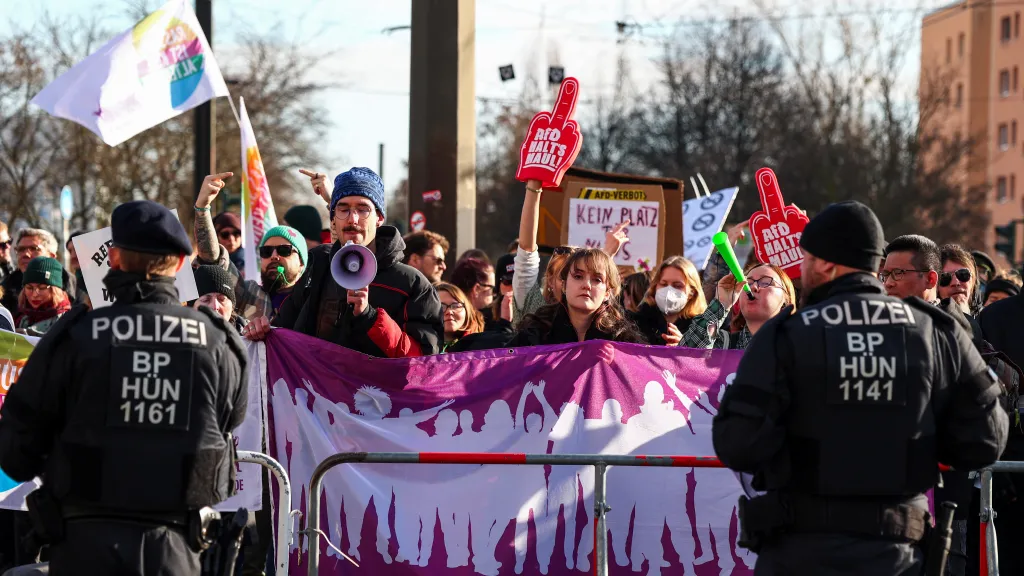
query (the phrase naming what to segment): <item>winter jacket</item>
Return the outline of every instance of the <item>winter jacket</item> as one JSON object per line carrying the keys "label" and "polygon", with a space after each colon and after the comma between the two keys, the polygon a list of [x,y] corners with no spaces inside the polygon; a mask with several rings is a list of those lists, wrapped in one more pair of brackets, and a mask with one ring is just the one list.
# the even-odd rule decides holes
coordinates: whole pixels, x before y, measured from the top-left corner
{"label": "winter jacket", "polygon": [[[577,333],[570,320],[567,312],[563,306],[558,306],[549,331],[544,329],[532,322],[524,325],[508,344],[509,347],[520,347],[571,343],[575,343],[579,341]],[[633,326],[617,336],[603,332],[592,324],[585,336],[585,340],[605,340],[646,344],[645,338]]]}
{"label": "winter jacket", "polygon": [[273,325],[311,335],[372,356],[393,358],[437,354],[443,341],[442,312],[437,293],[428,280],[416,269],[401,263],[405,244],[397,229],[391,225],[377,229],[376,244],[377,273],[369,286],[369,308],[356,318],[347,303],[346,291],[336,284],[330,272],[330,262],[342,244],[321,245],[310,250],[305,271],[293,289],[291,296],[284,301]]}
{"label": "winter jacket", "polygon": [[[641,334],[645,337],[648,343],[654,345],[666,345],[666,341],[661,337],[668,332],[668,323],[663,313],[654,305],[643,302],[635,313],[630,313],[629,317],[636,325]],[[679,330],[681,335],[685,335],[693,319],[680,317],[674,324]]]}

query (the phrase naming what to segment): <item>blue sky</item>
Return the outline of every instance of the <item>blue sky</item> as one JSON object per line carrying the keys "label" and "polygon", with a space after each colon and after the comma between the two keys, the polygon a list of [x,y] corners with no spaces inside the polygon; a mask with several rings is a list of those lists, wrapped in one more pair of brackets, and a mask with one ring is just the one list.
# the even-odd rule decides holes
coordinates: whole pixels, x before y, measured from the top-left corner
{"label": "blue sky", "polygon": [[[232,45],[241,33],[276,34],[286,41],[296,41],[309,51],[336,51],[338,56],[309,73],[342,85],[322,96],[332,126],[325,148],[332,165],[309,167],[334,174],[356,164],[377,168],[378,143],[385,143],[385,182],[389,192],[405,174],[402,164],[408,153],[409,30],[399,30],[386,35],[382,29],[409,24],[411,0],[214,0],[214,49],[223,68],[230,67]],[[617,59],[621,53],[629,58],[633,84],[640,92],[656,75],[650,60],[661,50],[651,38],[669,31],[678,18],[700,19],[759,14],[753,0],[723,0],[713,5],[693,0],[476,0],[476,72],[477,109],[485,99],[513,99],[520,91],[529,67],[536,77],[544,78],[549,63],[562,65],[581,81],[581,99],[611,93]],[[134,24],[127,15],[129,0],[38,0],[21,4],[16,23],[0,21],[0,31],[15,26],[28,29],[47,12],[61,15],[96,14],[110,30],[123,30]],[[883,3],[848,0],[828,6],[806,1],[772,3],[765,0],[773,13],[798,14],[820,10],[845,12],[876,5],[909,11],[922,5],[915,0],[889,0]],[[615,23],[618,19],[644,24],[644,34],[619,44]],[[917,83],[918,42],[908,46],[906,76],[909,87]],[[497,73],[499,65],[514,64],[517,80],[502,84]],[[923,0],[924,7],[943,5],[943,0]],[[576,116],[586,115],[586,105],[581,103]],[[163,2],[148,0],[153,10]]]}

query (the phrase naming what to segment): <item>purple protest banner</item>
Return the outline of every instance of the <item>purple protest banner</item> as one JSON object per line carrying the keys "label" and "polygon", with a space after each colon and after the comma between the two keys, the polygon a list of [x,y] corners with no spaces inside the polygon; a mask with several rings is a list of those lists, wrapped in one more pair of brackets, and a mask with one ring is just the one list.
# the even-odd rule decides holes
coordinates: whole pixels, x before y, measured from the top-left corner
{"label": "purple protest banner", "polygon": [[[711,422],[722,393],[735,370],[741,353],[591,342],[579,344],[500,350],[397,360],[372,358],[287,330],[274,330],[266,341],[270,454],[286,466],[293,485],[293,502],[275,505],[275,510],[305,510],[309,481],[318,462],[337,452],[477,452],[712,455]],[[327,473],[321,498],[320,574],[483,574],[581,574],[593,570],[593,468],[565,466],[520,466],[357,464],[337,467]],[[608,471],[609,553],[612,574],[751,574],[755,556],[736,546],[738,527],[734,509],[742,488],[733,473],[725,469],[613,468]],[[299,565],[298,538],[291,548],[291,574],[304,573],[308,560]],[[338,548],[361,564],[357,569],[332,548]]]}

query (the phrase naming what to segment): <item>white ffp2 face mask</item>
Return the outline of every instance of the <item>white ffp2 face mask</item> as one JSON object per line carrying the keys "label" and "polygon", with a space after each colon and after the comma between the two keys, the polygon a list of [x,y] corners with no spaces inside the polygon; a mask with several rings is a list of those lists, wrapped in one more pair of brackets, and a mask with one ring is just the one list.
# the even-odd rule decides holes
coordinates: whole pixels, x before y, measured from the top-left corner
{"label": "white ffp2 face mask", "polygon": [[688,302],[687,293],[671,286],[664,286],[656,290],[655,299],[658,308],[664,315],[680,313]]}

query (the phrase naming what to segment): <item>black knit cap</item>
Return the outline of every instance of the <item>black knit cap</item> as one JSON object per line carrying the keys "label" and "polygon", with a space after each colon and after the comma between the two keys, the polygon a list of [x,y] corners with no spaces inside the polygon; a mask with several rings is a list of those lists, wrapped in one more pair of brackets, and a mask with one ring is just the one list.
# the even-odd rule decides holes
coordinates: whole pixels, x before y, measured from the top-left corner
{"label": "black knit cap", "polygon": [[830,205],[816,216],[806,225],[800,240],[800,246],[815,257],[836,264],[873,272],[878,271],[886,244],[882,227],[877,217],[871,209],[863,204],[855,201],[846,201]]}
{"label": "black knit cap", "polygon": [[319,212],[314,206],[308,205],[297,205],[288,210],[284,216],[284,221],[291,227],[296,229],[307,240],[319,241],[321,238],[321,232],[323,228],[322,220]]}
{"label": "black knit cap", "polygon": [[199,297],[209,294],[218,293],[227,296],[231,301],[234,306],[236,302],[235,289],[238,278],[219,266],[213,265],[201,265],[194,269],[194,275]]}
{"label": "black knit cap", "polygon": [[115,208],[111,216],[112,239],[114,246],[137,252],[163,255],[178,254],[190,255],[193,250],[190,239],[184,228],[172,212],[165,207],[152,201],[144,200],[124,203]]}
{"label": "black knit cap", "polygon": [[986,283],[985,287],[984,300],[987,301],[989,296],[993,293],[998,292],[1003,292],[1011,296],[1017,296],[1020,292],[1020,288],[1015,284],[1002,278],[997,278]]}
{"label": "black knit cap", "polygon": [[500,257],[495,264],[495,271],[496,279],[499,281],[504,278],[512,279],[514,275],[514,270],[515,256],[511,254],[507,254]]}

